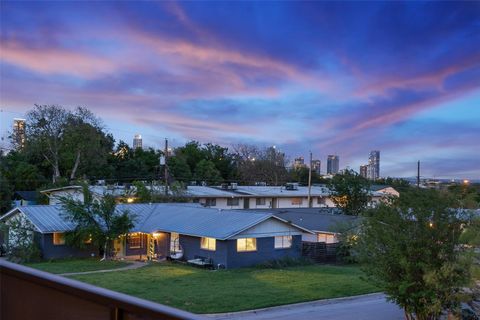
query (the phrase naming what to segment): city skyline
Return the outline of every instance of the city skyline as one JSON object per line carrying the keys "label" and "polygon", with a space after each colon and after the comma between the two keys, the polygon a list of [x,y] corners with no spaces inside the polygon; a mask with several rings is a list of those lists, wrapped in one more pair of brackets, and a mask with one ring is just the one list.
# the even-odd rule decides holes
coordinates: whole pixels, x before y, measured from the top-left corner
{"label": "city skyline", "polygon": [[227,146],[241,142],[265,146],[276,145],[293,157],[313,151],[315,159],[325,160],[330,153],[340,155],[343,164],[355,169],[365,163],[368,150],[382,150],[381,176],[407,177],[416,175],[416,161],[422,160],[422,175],[432,177],[480,179],[478,140],[480,135],[480,38],[478,19],[480,4],[473,2],[447,3],[316,3],[258,3],[254,2],[216,3],[210,7],[202,3],[168,2],[151,3],[71,2],[1,2],[1,36],[0,135],[11,129],[13,118],[23,118],[33,104],[59,104],[71,108],[84,105],[101,117],[116,139],[131,142],[134,134],[141,132],[144,146],[161,147],[166,136],[174,147],[191,140],[217,143]]}

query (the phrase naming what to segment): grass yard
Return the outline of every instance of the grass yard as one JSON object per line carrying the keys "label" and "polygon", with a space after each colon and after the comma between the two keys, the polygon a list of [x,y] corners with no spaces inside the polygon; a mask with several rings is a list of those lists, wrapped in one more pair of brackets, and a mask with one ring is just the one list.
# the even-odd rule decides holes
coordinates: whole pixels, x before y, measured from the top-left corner
{"label": "grass yard", "polygon": [[127,266],[130,263],[126,262],[116,261],[99,261],[99,259],[92,259],[89,258],[85,259],[63,259],[34,263],[29,263],[25,264],[26,266],[52,273],[57,274],[79,272],[93,271],[100,270],[109,269],[113,269]]}
{"label": "grass yard", "polygon": [[149,265],[139,269],[99,274],[79,275],[70,277],[88,283],[182,309],[196,313],[217,313],[246,310],[313,300],[348,296],[375,292],[379,290],[361,279],[362,273],[357,266],[323,266],[317,265],[293,267],[282,269],[246,269],[210,271],[183,265],[167,263]]}

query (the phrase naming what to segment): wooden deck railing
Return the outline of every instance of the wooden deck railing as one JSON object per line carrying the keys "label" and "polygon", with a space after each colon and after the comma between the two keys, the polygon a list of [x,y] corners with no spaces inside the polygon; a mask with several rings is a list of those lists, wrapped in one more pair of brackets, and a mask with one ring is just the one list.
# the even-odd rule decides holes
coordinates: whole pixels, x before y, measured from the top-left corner
{"label": "wooden deck railing", "polygon": [[[29,319],[67,320],[72,319],[106,319],[110,320],[151,319],[205,319],[204,317],[166,306],[105,289],[63,277],[44,272],[20,265],[0,260],[0,319],[4,320]],[[169,290],[159,286],[158,290]]]}

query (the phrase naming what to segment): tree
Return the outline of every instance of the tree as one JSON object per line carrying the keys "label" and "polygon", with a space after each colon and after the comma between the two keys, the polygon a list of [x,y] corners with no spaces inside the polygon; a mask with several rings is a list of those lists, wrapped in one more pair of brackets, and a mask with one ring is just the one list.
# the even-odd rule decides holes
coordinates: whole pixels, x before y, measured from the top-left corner
{"label": "tree", "polygon": [[197,164],[194,179],[200,182],[205,182],[210,185],[214,185],[219,184],[222,180],[221,174],[220,173],[216,168],[213,162],[203,159],[205,160],[202,160]]}
{"label": "tree", "polygon": [[128,146],[128,144],[120,140],[120,141],[115,150],[112,154],[110,160],[110,164],[114,169],[113,174],[113,178],[123,182],[128,181],[132,181],[140,179],[151,180],[159,177],[159,165],[161,153],[151,148],[146,150],[140,149],[134,150]]}
{"label": "tree", "polygon": [[465,247],[459,245],[464,223],[469,222],[455,210],[451,209],[452,201],[435,190],[415,190],[403,193],[397,198],[388,203],[381,203],[369,212],[369,216],[364,219],[357,247],[360,261],[367,275],[378,287],[387,294],[388,299],[394,302],[404,309],[406,319],[429,320],[438,319],[443,310],[455,310],[460,300],[459,289],[469,283],[469,269],[470,261],[466,257]]}
{"label": "tree", "polygon": [[84,247],[87,240],[97,247],[102,248],[103,256],[102,260],[106,260],[111,257],[112,247],[112,241],[120,236],[129,232],[134,227],[133,223],[134,217],[127,211],[120,212],[116,210],[116,205],[115,198],[110,195],[103,195],[101,200],[94,199],[86,184],[83,188],[84,201],[75,200],[70,197],[64,197],[60,199],[65,212],[64,217],[75,224],[75,229],[66,234],[66,242],[71,245],[79,247]]}
{"label": "tree", "polygon": [[18,263],[34,262],[40,260],[41,256],[41,252],[34,237],[35,231],[35,226],[22,216],[16,216],[4,222],[0,222],[0,231],[4,236],[6,247],[6,252],[8,260]]}
{"label": "tree", "polygon": [[288,181],[288,173],[286,169],[286,163],[287,161],[284,154],[279,151],[274,147],[272,147],[261,149],[256,146],[241,144],[234,147],[236,153],[235,156],[235,160],[240,180],[246,183],[264,182],[270,185],[281,185]]}
{"label": "tree", "polygon": [[176,180],[179,181],[189,182],[192,178],[192,175],[189,167],[186,161],[183,157],[176,156],[168,158],[168,167],[170,175]]}
{"label": "tree", "polygon": [[27,113],[27,124],[26,128],[27,144],[28,148],[36,148],[36,149],[50,165],[53,171],[52,180],[55,183],[61,175],[60,172],[60,156],[61,140],[65,127],[68,116],[68,112],[63,107],[56,105],[45,105],[41,106],[36,104],[33,110]]}
{"label": "tree", "polygon": [[359,215],[366,209],[371,199],[370,195],[370,184],[368,180],[364,178],[354,171],[346,169],[343,173],[335,175],[328,184],[332,194],[332,200],[336,206],[342,208],[345,214],[354,215]]}
{"label": "tree", "polygon": [[12,205],[12,197],[13,191],[11,186],[8,180],[3,176],[1,172],[0,173],[0,216],[7,212],[11,209]]}
{"label": "tree", "polygon": [[113,136],[103,133],[103,125],[100,119],[95,116],[92,112],[84,108],[79,107],[73,113],[69,113],[65,124],[65,128],[62,140],[61,156],[65,169],[69,174],[69,179],[72,180],[76,179],[78,173],[84,174],[88,172],[92,175],[99,174],[97,168],[103,168],[107,163],[107,158],[114,145],[114,141]]}

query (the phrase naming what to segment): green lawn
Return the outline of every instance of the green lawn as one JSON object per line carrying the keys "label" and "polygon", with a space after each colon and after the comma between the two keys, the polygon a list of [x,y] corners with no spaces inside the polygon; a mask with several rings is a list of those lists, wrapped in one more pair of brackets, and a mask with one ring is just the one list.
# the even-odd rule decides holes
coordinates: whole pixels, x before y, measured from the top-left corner
{"label": "green lawn", "polygon": [[60,260],[54,260],[43,262],[33,263],[29,263],[25,264],[26,266],[38,269],[44,271],[57,274],[77,272],[94,271],[99,270],[120,268],[128,265],[128,262],[114,261],[99,261],[99,259],[62,259]]}
{"label": "green lawn", "polygon": [[362,274],[358,267],[346,266],[321,266],[317,265],[293,267],[282,269],[244,269],[211,271],[177,264],[163,263],[148,266],[138,269],[100,274],[78,275],[71,278],[160,303],[197,313],[215,313],[246,310],[313,300],[363,294],[378,291],[375,287],[360,279]]}

